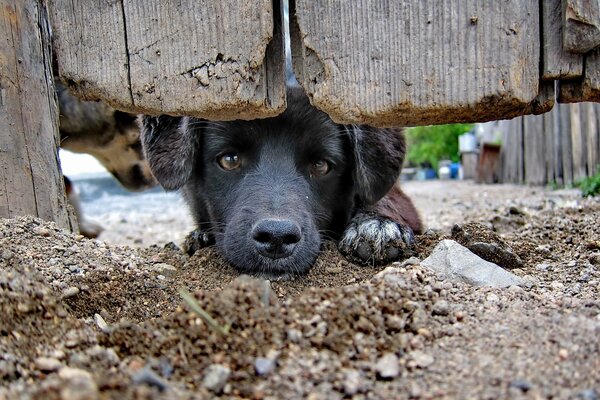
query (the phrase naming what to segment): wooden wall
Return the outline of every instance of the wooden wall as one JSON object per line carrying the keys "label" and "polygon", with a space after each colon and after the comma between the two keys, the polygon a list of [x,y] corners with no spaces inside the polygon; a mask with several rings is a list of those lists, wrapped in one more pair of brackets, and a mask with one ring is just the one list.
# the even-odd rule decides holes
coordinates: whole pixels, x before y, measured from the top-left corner
{"label": "wooden wall", "polygon": [[569,185],[595,174],[600,166],[600,103],[559,104],[551,112],[538,116],[524,116],[501,122],[500,126],[503,134],[501,157],[501,176],[503,182],[524,183],[539,185],[555,183]]}

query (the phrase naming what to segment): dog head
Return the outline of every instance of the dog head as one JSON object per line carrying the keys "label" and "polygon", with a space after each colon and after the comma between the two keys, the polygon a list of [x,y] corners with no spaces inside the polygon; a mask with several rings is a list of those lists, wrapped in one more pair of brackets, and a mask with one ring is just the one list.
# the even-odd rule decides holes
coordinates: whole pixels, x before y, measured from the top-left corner
{"label": "dog head", "polygon": [[288,108],[278,117],[248,121],[212,122],[185,117],[144,116],[142,132],[144,150],[154,175],[165,188],[172,190],[181,188],[201,230],[211,231],[223,256],[240,270],[270,274],[305,273],[314,262],[320,247],[321,236],[337,236],[342,232],[356,207],[374,203],[387,193],[398,177],[404,153],[402,132],[336,124],[324,113],[312,106],[300,88],[288,90]]}
{"label": "dog head", "polygon": [[60,110],[59,121],[62,148],[79,153],[86,153],[95,157],[127,190],[138,191],[150,188],[157,184],[143,155],[139,127],[136,115],[118,111],[101,102],[83,101],[70,94],[64,85],[56,81],[56,87]]}

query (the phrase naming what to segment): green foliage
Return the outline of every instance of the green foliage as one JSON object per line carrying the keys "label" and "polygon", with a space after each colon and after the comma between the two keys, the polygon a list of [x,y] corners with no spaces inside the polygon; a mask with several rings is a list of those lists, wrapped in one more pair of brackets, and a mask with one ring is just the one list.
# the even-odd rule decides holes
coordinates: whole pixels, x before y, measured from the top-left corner
{"label": "green foliage", "polygon": [[444,159],[448,159],[454,162],[460,161],[459,146],[458,137],[463,134],[473,129],[473,124],[450,124],[446,125],[423,126],[410,128],[406,130],[406,135],[408,148],[407,153],[407,161],[412,165],[417,166],[425,162],[429,162],[433,168],[437,170],[438,162]]}
{"label": "green foliage", "polygon": [[590,177],[586,178],[576,184],[581,189],[583,196],[594,196],[600,194],[600,167],[598,171],[595,175]]}

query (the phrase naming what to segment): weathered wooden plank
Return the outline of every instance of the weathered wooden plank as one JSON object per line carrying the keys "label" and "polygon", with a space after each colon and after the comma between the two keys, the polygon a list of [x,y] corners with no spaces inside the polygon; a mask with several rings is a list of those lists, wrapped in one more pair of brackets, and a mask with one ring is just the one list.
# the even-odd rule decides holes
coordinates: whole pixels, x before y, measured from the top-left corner
{"label": "weathered wooden plank", "polygon": [[600,104],[594,103],[593,102],[594,111],[595,109],[596,125],[597,129],[596,130],[596,145],[597,163],[595,167],[595,170],[592,171],[592,173],[600,173]]}
{"label": "weathered wooden plank", "polygon": [[589,101],[600,102],[600,49],[592,51],[584,56],[584,76],[580,79],[564,81],[560,81],[558,97],[558,102],[565,103],[571,103]]}
{"label": "weathered wooden plank", "polygon": [[337,0],[297,0],[292,25],[292,41],[295,72],[315,105],[329,113],[336,121],[369,123],[379,125],[413,124],[502,119],[534,111],[531,106],[539,91],[540,36],[539,25],[539,2],[535,0],[470,2],[447,0],[441,2],[366,0],[349,1]]}
{"label": "weathered wooden plank", "polygon": [[555,146],[555,136],[556,134],[554,124],[554,113],[550,112],[542,115],[542,135],[544,142],[544,153],[543,155],[545,164],[544,168],[545,172],[545,183],[549,183],[556,182],[555,169],[555,160],[556,154],[554,146]]}
{"label": "weathered wooden plank", "polygon": [[278,6],[275,10],[270,0],[251,2],[236,0],[217,2],[206,0],[190,0],[154,2],[135,0],[124,2],[92,2],[84,0],[52,0],[51,5],[58,62],[61,76],[76,94],[88,99],[101,99],[120,109],[136,112],[190,115],[212,119],[230,119],[264,117],[280,113],[285,107],[285,86],[283,45],[280,24],[274,24],[274,18],[280,19]]}
{"label": "weathered wooden plank", "polygon": [[58,137],[57,109],[50,67],[49,29],[44,1],[38,0],[4,0],[0,9],[0,133],[0,209],[0,217],[8,218],[25,215],[31,215],[55,222],[61,227],[72,228],[62,177],[59,170],[57,149]]}
{"label": "weathered wooden plank", "polygon": [[598,150],[598,127],[597,123],[596,110],[593,103],[581,103],[582,111],[583,130],[585,133],[586,144],[585,145],[587,171],[587,175],[590,176],[595,172],[600,161]]}
{"label": "weathered wooden plank", "polygon": [[548,125],[552,127],[553,135],[553,156],[554,166],[553,164],[554,178],[555,182],[560,185],[564,184],[563,159],[563,154],[562,147],[563,143],[562,139],[561,122],[561,113],[559,107],[555,107],[549,114],[552,118],[552,122]]}
{"label": "weathered wooden plank", "polygon": [[517,183],[521,181],[519,172],[522,168],[522,158],[521,154],[522,150],[522,122],[521,118],[513,118],[515,119],[503,121],[502,126],[503,137],[502,148],[503,156],[501,156],[503,160],[503,166],[504,174],[503,181],[506,182]]}
{"label": "weathered wooden plank", "polygon": [[587,166],[585,149],[586,133],[583,128],[582,123],[582,119],[581,104],[576,103],[571,105],[570,110],[570,127],[572,151],[573,169],[573,180],[576,182],[586,177],[587,173],[586,164]]}
{"label": "weathered wooden plank", "polygon": [[583,59],[582,55],[567,52],[563,47],[563,9],[562,0],[545,0],[540,2],[542,9],[542,39],[543,43],[542,56],[542,79],[546,80],[567,79],[571,79],[581,77],[583,72]]}
{"label": "weathered wooden plank", "polygon": [[597,0],[563,0],[563,45],[565,50],[569,52],[580,53],[586,53],[600,45],[600,5]]}
{"label": "weathered wooden plank", "polygon": [[563,181],[565,185],[569,185],[573,183],[573,162],[571,136],[571,118],[570,105],[560,104],[557,107],[559,114],[562,156]]}
{"label": "weathered wooden plank", "polygon": [[530,184],[539,185],[546,183],[545,157],[546,153],[545,148],[545,141],[543,129],[543,116],[527,116],[523,117],[524,123],[524,134],[523,132],[524,148],[525,182]]}

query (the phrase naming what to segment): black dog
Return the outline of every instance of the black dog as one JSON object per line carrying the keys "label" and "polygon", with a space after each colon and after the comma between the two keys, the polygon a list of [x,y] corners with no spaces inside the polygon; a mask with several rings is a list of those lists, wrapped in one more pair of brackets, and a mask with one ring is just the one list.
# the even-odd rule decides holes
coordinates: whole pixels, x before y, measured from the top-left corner
{"label": "black dog", "polygon": [[351,259],[365,263],[383,263],[407,254],[414,239],[413,232],[421,232],[421,223],[412,202],[395,184],[399,176],[405,152],[404,138],[401,130],[336,124],[325,114],[312,106],[301,88],[288,89],[288,107],[281,116],[252,121],[212,122],[187,117],[145,116],[142,121],[142,139],[144,150],[154,176],[168,191],[181,188],[198,224],[197,238],[203,246],[214,242],[225,258],[240,270],[270,274],[305,273],[315,261],[323,236],[340,239],[338,248]]}

